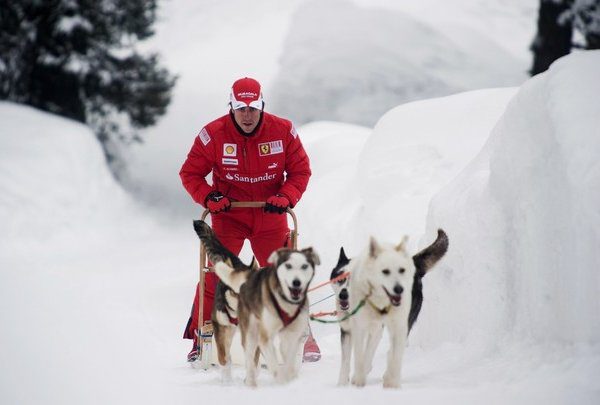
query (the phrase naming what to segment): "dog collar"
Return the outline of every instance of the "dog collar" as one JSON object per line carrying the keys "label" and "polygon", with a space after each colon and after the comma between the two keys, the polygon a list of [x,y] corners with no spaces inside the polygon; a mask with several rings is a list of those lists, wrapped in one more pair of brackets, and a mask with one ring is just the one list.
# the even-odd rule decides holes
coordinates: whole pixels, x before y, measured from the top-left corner
{"label": "dog collar", "polygon": [[373,309],[380,313],[380,315],[384,315],[388,313],[391,307],[391,304],[381,309],[374,304],[372,302],[369,298],[373,292],[374,289],[370,282],[366,281],[369,287],[369,292],[365,298],[365,299],[370,305]]}
{"label": "dog collar", "polygon": [[286,312],[282,309],[277,300],[271,291],[269,291],[270,296],[273,303],[281,320],[285,327],[292,323],[298,316],[303,306],[306,299],[306,295],[300,304],[298,304],[298,308],[295,313],[291,316]]}
{"label": "dog collar", "polygon": [[371,306],[374,309],[381,315],[384,315],[388,313],[391,307],[391,304],[381,309],[371,302],[371,300],[367,299],[367,301]]}

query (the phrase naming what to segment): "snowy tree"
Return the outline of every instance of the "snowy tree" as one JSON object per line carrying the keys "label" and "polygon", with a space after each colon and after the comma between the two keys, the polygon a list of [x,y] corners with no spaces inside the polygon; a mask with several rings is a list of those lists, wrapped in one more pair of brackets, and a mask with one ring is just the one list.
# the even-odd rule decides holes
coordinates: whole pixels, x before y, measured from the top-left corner
{"label": "snowy tree", "polygon": [[[587,49],[600,49],[600,0],[540,0],[537,34],[531,47],[534,54],[533,66],[529,72],[533,75],[545,71],[557,59],[571,52],[572,47]],[[584,44],[573,44],[573,37],[574,29],[578,32],[584,40]]]}
{"label": "snowy tree", "polygon": [[156,18],[157,0],[24,0],[18,1],[0,0],[0,99],[26,104],[86,123],[92,127],[102,144],[107,158],[115,174],[119,175],[124,167],[123,152],[131,142],[140,141],[139,129],[155,124],[158,118],[166,112],[175,78],[164,68],[159,66],[157,54],[143,55],[135,48],[137,43],[153,35],[152,26]]}
{"label": "snowy tree", "polygon": [[585,41],[583,48],[588,49],[600,49],[600,0],[574,0],[571,8],[563,14],[562,19],[572,22],[574,28],[580,32]]}
{"label": "snowy tree", "polygon": [[537,33],[531,48],[534,54],[533,66],[530,71],[531,75],[535,75],[542,72],[546,71],[551,64],[557,59],[570,53],[572,45],[573,28],[570,20],[560,18],[564,13],[570,9],[572,0],[540,0],[540,5],[538,14]]}

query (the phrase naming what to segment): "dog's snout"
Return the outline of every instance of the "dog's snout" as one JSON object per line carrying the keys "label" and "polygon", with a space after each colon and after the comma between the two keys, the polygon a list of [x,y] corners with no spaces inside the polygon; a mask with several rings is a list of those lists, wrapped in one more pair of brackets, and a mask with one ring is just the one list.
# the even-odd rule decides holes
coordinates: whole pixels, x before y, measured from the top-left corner
{"label": "dog's snout", "polygon": [[301,286],[301,281],[298,279],[294,279],[292,282],[292,286],[295,288],[297,288]]}
{"label": "dog's snout", "polygon": [[345,288],[341,290],[339,294],[339,298],[342,300],[347,300],[349,296],[348,292],[346,288]]}
{"label": "dog's snout", "polygon": [[400,295],[403,291],[403,287],[401,285],[397,284],[396,283],[393,290],[396,295]]}

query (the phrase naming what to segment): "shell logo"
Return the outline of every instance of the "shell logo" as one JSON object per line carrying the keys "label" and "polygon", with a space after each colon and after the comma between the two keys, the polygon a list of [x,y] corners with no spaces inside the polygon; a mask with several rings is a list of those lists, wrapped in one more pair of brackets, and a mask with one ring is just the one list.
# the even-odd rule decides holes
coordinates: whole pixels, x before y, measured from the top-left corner
{"label": "shell logo", "polygon": [[237,145],[233,143],[227,143],[223,144],[223,155],[226,157],[235,157],[237,154]]}

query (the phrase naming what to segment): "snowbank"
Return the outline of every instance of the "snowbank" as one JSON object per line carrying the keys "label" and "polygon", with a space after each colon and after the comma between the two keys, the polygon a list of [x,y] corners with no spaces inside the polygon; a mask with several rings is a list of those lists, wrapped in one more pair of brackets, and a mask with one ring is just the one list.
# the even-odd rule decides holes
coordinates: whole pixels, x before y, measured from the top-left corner
{"label": "snowbank", "polygon": [[0,311],[2,364],[0,368],[0,402],[19,404],[44,403],[118,403],[135,402],[144,398],[163,398],[161,388],[168,379],[162,372],[161,360],[151,353],[165,351],[163,338],[147,338],[155,328],[175,333],[172,342],[179,344],[179,331],[189,310],[189,298],[172,291],[174,284],[181,287],[189,286],[189,296],[193,293],[197,244],[189,221],[189,233],[171,233],[169,229],[157,225],[146,208],[135,204],[110,175],[100,146],[92,132],[83,125],[31,108],[1,101],[0,106],[0,286]]}
{"label": "snowbank", "polygon": [[511,102],[482,151],[467,169],[433,199],[428,220],[428,233],[432,234],[437,227],[444,227],[450,236],[450,249],[443,265],[427,279],[426,289],[430,298],[423,313],[418,341],[429,347],[451,342],[479,344],[490,349],[504,339],[532,341],[539,345],[600,343],[600,272],[600,166],[598,162],[600,147],[600,106],[597,101],[600,90],[600,51],[575,54],[557,61],[548,72],[528,81]]}
{"label": "snowbank", "polygon": [[[113,221],[122,209],[132,208],[130,199],[112,177],[108,169],[100,146],[91,130],[85,126],[66,119],[31,108],[0,101],[0,191],[0,221],[4,229],[1,238],[8,242],[17,236],[47,242],[48,238],[63,236],[75,227],[80,231],[86,227],[93,228],[107,221]],[[40,223],[50,233],[40,233]],[[108,201],[116,210],[104,208]]]}
{"label": "snowbank", "polygon": [[[367,208],[363,218],[369,232],[381,234],[385,237],[398,239],[398,230],[417,237],[425,231],[424,222],[431,197],[442,187],[457,175],[478,152],[486,141],[488,135],[516,91],[515,88],[479,90],[436,99],[415,102],[399,106],[386,113],[378,122],[369,141],[362,150],[358,164],[356,182],[362,204]],[[383,211],[389,215],[380,215]]]}

